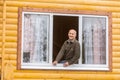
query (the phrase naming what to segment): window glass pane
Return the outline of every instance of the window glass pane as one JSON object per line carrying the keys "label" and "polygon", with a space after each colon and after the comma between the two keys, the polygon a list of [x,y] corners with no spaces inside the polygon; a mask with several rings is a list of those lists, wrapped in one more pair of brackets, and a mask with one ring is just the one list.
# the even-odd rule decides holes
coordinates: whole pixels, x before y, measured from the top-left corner
{"label": "window glass pane", "polygon": [[22,51],[23,55],[23,63],[47,63],[48,61],[48,33],[49,19],[49,15],[35,14],[26,14],[28,13],[24,14],[24,18],[23,31],[23,53]]}
{"label": "window glass pane", "polygon": [[106,64],[106,18],[104,17],[88,17],[86,16],[85,18],[85,16],[81,19],[83,19],[83,23],[82,34],[82,42],[83,40],[82,45],[82,50],[83,52],[82,51],[83,57],[82,55],[83,59],[83,64]]}

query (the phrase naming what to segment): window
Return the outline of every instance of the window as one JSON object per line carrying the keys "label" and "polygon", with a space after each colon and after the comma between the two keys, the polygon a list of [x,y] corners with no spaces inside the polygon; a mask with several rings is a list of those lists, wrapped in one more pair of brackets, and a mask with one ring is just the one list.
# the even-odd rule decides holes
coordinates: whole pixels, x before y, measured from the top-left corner
{"label": "window", "polygon": [[[111,68],[111,52],[112,54],[111,47],[111,21],[110,17],[111,15],[110,13],[106,13],[96,12],[97,13],[91,12],[90,13],[83,11],[63,11],[57,10],[59,11],[44,9],[19,9],[19,20],[18,39],[18,68],[21,69],[48,69],[77,70],[110,70]],[[53,66],[52,63],[60,49],[63,43],[67,38],[67,34],[69,29],[70,29],[73,28],[77,30],[77,39],[79,40],[81,48],[79,63],[78,64],[74,64],[68,67],[63,67],[62,64],[58,64],[57,66]]]}
{"label": "window", "polygon": [[49,19],[49,15],[37,14],[35,14],[23,13],[24,18],[23,21],[23,27],[22,32],[23,30],[22,40],[23,38],[22,42],[23,40],[22,47],[22,51],[23,55],[21,56],[23,56],[22,59],[23,57],[22,62],[25,63],[48,63],[49,59],[48,61],[48,36],[49,32],[48,34],[49,22],[50,22]]}
{"label": "window", "polygon": [[107,53],[108,49],[107,51],[108,47],[107,49],[108,42],[106,40],[108,36],[105,34],[109,34],[107,33],[108,31],[106,30],[108,30],[106,26],[107,26],[106,22],[107,18],[105,17],[99,17],[83,16],[82,19],[82,24],[83,22],[82,29],[82,44],[84,60],[83,59],[83,64],[107,64],[107,59],[106,59],[108,56],[107,57],[108,53],[107,55],[108,51]]}

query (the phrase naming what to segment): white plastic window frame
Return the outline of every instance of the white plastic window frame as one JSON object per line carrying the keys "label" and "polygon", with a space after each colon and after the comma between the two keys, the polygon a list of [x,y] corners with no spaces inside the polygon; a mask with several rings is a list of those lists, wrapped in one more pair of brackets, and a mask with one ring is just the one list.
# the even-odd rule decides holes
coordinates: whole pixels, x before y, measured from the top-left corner
{"label": "white plastic window frame", "polygon": [[[55,70],[53,69],[68,70],[101,70],[106,71],[104,70],[109,70],[109,59],[108,59],[109,57],[108,50],[109,52],[108,48],[109,50],[108,45],[108,37],[109,39],[108,35],[108,31],[109,33],[108,28],[108,16],[91,15],[86,15],[78,14],[80,15],[76,14],[63,14],[53,13],[49,13],[33,12],[22,12],[22,26],[24,25],[23,23],[24,19],[24,15],[25,13],[34,14],[45,14],[50,15],[50,26],[48,31],[50,31],[49,38],[49,47],[48,45],[49,49],[48,48],[49,52],[48,50],[49,56],[49,62],[48,64],[28,63],[23,63],[22,60],[23,55],[21,55],[21,69],[49,69],[53,70],[51,69]],[[77,16],[79,19],[79,23],[78,21],[79,27],[79,36],[78,34],[80,45],[83,46],[81,45],[82,41],[82,37],[81,39],[82,35],[81,36],[82,32],[81,34],[82,30],[82,16],[95,17],[105,17],[106,19],[106,43],[107,41],[106,46],[106,50],[107,48],[106,53],[106,63],[105,65],[89,64],[83,64],[81,63],[82,57],[82,53],[80,58],[79,60],[79,64],[74,64],[70,66],[66,67],[62,67],[64,66],[61,64],[56,65],[58,66],[53,66],[52,63],[52,52],[53,54],[52,50],[53,44],[52,46],[53,40],[52,41],[53,37],[53,16],[56,15],[63,16],[61,15],[68,16]],[[82,46],[81,48],[81,54],[82,52]]]}

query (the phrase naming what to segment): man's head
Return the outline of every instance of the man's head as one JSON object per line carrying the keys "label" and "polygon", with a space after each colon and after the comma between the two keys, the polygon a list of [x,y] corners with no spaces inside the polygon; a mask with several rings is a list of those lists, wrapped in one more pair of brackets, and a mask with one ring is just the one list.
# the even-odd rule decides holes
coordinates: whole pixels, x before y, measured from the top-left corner
{"label": "man's head", "polygon": [[75,29],[70,29],[68,33],[68,36],[70,40],[72,40],[76,39],[76,35],[77,33]]}

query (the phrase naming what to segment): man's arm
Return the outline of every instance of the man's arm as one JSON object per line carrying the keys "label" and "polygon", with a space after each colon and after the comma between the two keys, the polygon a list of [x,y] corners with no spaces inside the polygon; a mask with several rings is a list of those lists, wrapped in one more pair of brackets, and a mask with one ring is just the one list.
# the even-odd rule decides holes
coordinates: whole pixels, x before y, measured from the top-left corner
{"label": "man's arm", "polygon": [[55,65],[60,61],[63,56],[65,51],[65,47],[66,41],[65,41],[60,50],[54,62],[53,61],[53,65]]}

